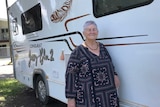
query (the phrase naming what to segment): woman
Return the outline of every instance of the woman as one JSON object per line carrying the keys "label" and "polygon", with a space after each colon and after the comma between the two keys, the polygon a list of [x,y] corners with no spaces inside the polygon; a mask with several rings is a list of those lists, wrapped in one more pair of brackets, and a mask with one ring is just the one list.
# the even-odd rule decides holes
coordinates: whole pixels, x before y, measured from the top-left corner
{"label": "woman", "polygon": [[84,29],[83,34],[86,38],[84,43],[83,44],[75,48],[71,54],[68,64],[66,72],[66,98],[68,98],[68,107],[118,107],[119,105],[118,99],[117,92],[116,88],[118,88],[120,84],[117,74],[114,70],[114,67],[112,63],[111,58],[107,50],[103,44],[96,41],[98,34],[98,29],[96,23],[93,21],[87,21],[84,25]]}

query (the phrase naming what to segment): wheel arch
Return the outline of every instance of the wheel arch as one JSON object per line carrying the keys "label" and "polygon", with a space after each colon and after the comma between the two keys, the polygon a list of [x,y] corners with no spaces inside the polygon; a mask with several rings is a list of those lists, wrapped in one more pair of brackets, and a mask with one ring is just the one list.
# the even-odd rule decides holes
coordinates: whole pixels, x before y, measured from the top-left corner
{"label": "wheel arch", "polygon": [[38,76],[41,76],[43,79],[45,83],[47,90],[47,94],[49,97],[49,87],[48,80],[47,82],[48,77],[45,72],[44,70],[40,69],[36,69],[34,70],[33,79],[33,88],[36,89],[36,81]]}

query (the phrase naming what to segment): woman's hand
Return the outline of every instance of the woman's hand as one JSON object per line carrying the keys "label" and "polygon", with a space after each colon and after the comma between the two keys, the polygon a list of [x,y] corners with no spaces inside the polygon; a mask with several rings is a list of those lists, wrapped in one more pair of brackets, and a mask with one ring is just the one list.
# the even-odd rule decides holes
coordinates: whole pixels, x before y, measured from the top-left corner
{"label": "woman's hand", "polygon": [[73,99],[69,98],[68,101],[68,106],[66,107],[76,107],[75,100],[76,99]]}
{"label": "woman's hand", "polygon": [[118,89],[120,86],[120,81],[118,75],[114,75],[114,79],[116,88]]}

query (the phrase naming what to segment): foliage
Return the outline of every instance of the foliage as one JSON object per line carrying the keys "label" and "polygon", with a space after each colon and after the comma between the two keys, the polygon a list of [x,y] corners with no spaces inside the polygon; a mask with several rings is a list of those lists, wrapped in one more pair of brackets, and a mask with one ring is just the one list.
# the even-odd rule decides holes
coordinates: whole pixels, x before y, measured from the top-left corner
{"label": "foliage", "polygon": [[0,107],[3,105],[4,105],[4,103],[8,97],[17,95],[25,86],[23,85],[15,79],[11,78],[8,78],[4,79],[0,79]]}

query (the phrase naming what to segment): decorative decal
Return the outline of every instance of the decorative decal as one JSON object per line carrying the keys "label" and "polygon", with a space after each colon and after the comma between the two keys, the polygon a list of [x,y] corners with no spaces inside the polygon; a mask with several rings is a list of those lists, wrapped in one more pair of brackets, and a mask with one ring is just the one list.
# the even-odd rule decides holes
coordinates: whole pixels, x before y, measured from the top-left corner
{"label": "decorative decal", "polygon": [[69,22],[73,20],[74,20],[87,16],[91,14],[86,14],[84,15],[73,18],[69,19],[65,22],[65,27],[67,32],[68,31],[67,24]]}
{"label": "decorative decal", "polygon": [[27,47],[23,44],[16,42],[11,43],[13,44],[12,47],[13,45],[13,50],[17,53],[19,53],[27,51],[26,48]]}
{"label": "decorative decal", "polygon": [[60,56],[60,60],[64,60],[64,51],[63,49]]}
{"label": "decorative decal", "polygon": [[157,44],[158,43],[159,45],[160,42],[138,42],[136,43],[127,43],[115,44],[103,44],[106,46],[121,46],[132,45],[136,45],[149,44]]}
{"label": "decorative decal", "polygon": [[37,67],[38,61],[39,61],[42,66],[45,60],[48,61],[46,60],[53,61],[54,61],[53,53],[54,55],[53,49],[50,50],[50,54],[48,55],[46,55],[46,50],[43,48],[42,48],[39,50],[40,54],[39,55],[33,54],[32,53],[30,49],[29,54],[29,61],[28,66],[30,67],[31,66],[31,62],[34,62]]}
{"label": "decorative decal", "polygon": [[17,19],[18,18],[14,18],[13,20],[12,18],[12,25],[13,29],[12,27],[13,31],[13,35],[15,36],[19,34],[18,30],[19,32],[18,26],[17,22],[18,24]]}
{"label": "decorative decal", "polygon": [[[65,42],[70,50],[71,52],[73,50],[70,43],[69,43],[68,39],[63,39],[66,37],[69,36],[79,35],[82,39],[84,42],[84,38],[81,32],[77,31],[75,32],[71,32],[58,35],[50,36],[49,36],[42,38],[31,40],[35,42],[35,41],[39,41],[48,40],[48,42]],[[40,43],[39,45],[35,45],[34,47],[41,46]],[[54,39],[55,40],[50,40],[50,39]],[[62,39],[58,39],[60,38],[64,38]],[[33,47],[33,45],[30,46]]]}
{"label": "decorative decal", "polygon": [[51,16],[51,21],[55,23],[63,21],[63,20],[67,15],[67,14],[71,7],[72,1],[73,0],[66,0],[61,8],[56,10],[56,12],[55,10]]}
{"label": "decorative decal", "polygon": [[[132,45],[136,45],[149,44],[157,44],[158,43],[159,45],[160,42],[136,42],[134,43],[126,43],[112,44],[104,44],[104,46],[119,46]],[[96,40],[102,40],[113,39],[117,39],[128,38],[135,37],[146,36],[148,35],[137,35],[133,36],[120,37],[106,38],[99,38]],[[70,41],[75,48],[78,46],[73,42],[73,41],[71,37],[69,37]]]}

